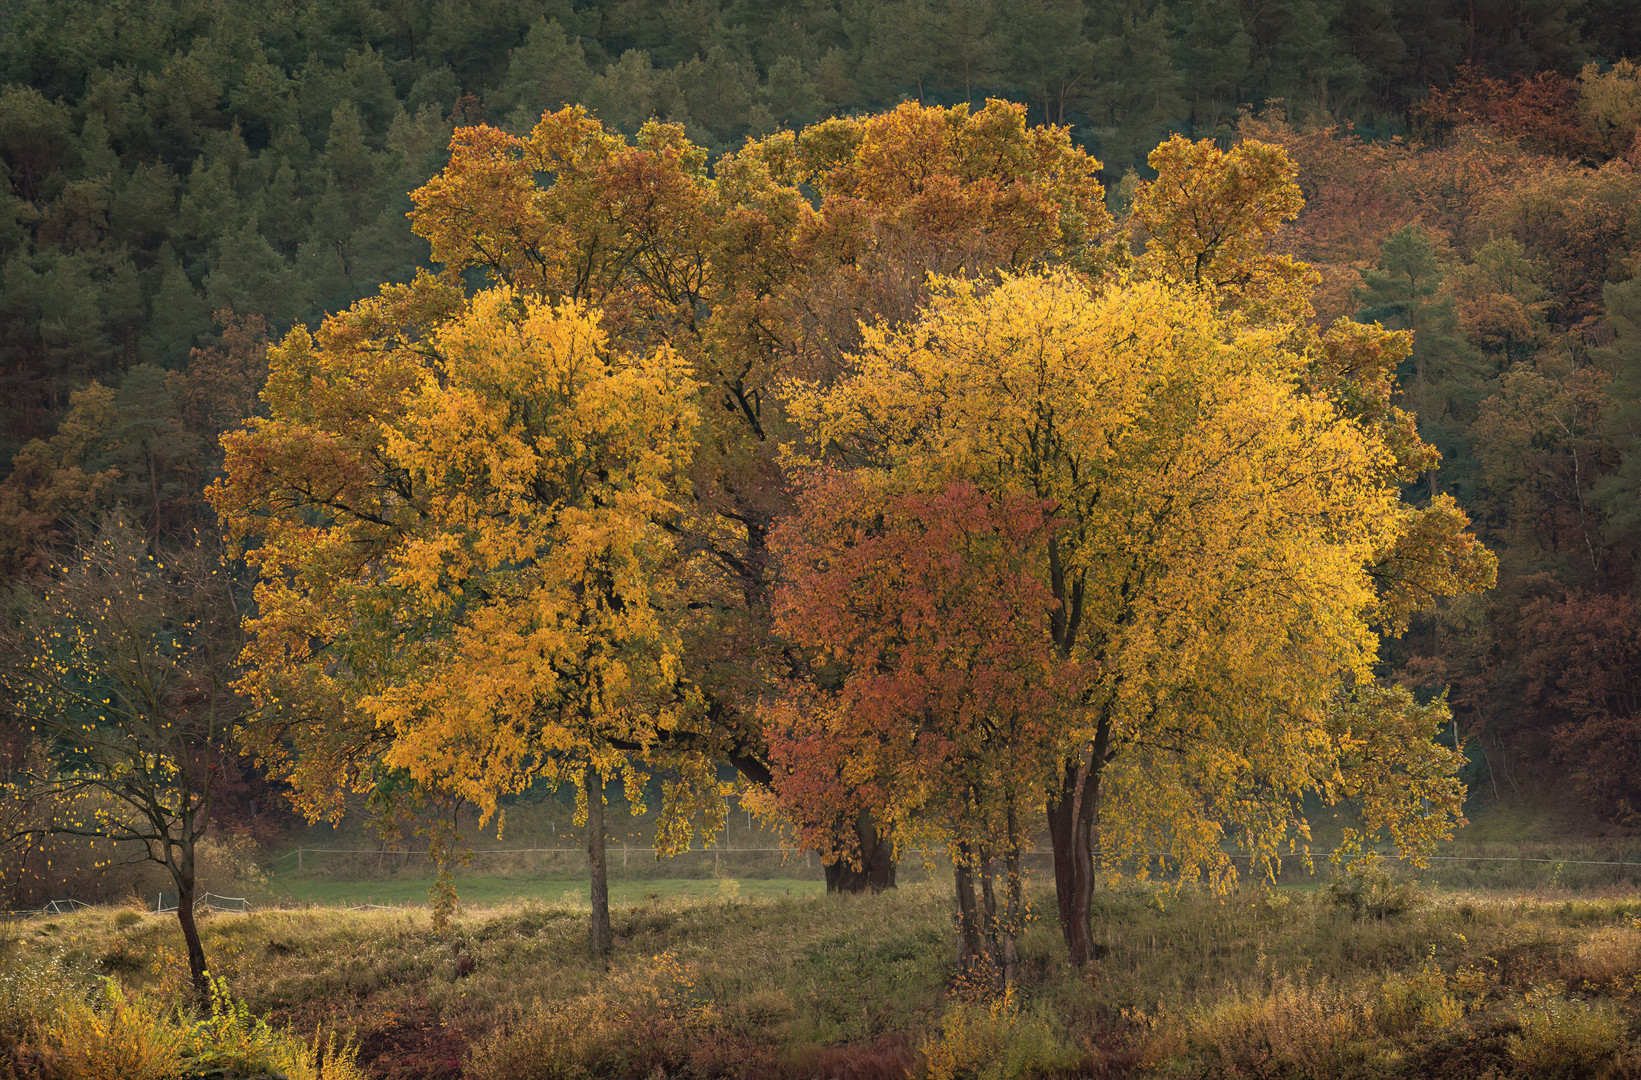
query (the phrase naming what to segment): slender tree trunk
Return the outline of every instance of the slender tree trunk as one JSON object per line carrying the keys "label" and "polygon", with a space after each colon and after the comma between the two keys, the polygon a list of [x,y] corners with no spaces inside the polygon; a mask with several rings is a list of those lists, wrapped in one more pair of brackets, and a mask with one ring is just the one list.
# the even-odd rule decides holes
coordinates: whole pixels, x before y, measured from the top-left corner
{"label": "slender tree trunk", "polygon": [[186,842],[170,867],[178,895],[177,917],[185,942],[192,985],[203,1001],[209,997],[208,966],[194,916],[196,889],[194,856],[192,842]]}
{"label": "slender tree trunk", "polygon": [[1054,861],[1059,921],[1072,963],[1080,967],[1092,960],[1091,913],[1093,870],[1091,851],[1092,829],[1098,797],[1099,763],[1097,759],[1083,779],[1082,799],[1077,798],[1080,761],[1066,761],[1059,791],[1051,796],[1047,812]]}
{"label": "slender tree trunk", "polygon": [[1019,974],[1018,936],[1023,924],[1023,894],[1022,841],[1013,793],[1008,796],[1006,815],[1008,842],[1006,862],[1005,908],[1002,929],[1002,954],[1001,959],[1003,983],[1006,988],[1015,985]]}
{"label": "slender tree trunk", "polygon": [[584,776],[584,789],[588,807],[587,830],[587,845],[591,882],[591,910],[590,945],[594,957],[607,958],[613,950],[613,936],[610,922],[603,781],[596,767],[589,766]]}
{"label": "slender tree trunk", "polygon": [[989,980],[993,977],[992,966],[981,927],[983,918],[976,895],[972,860],[966,843],[959,845],[959,855],[954,861],[954,877],[956,900],[955,928],[958,940],[958,968],[966,977],[980,972]]}
{"label": "slender tree trunk", "polygon": [[1000,969],[1001,949],[999,939],[998,905],[995,893],[993,861],[987,848],[983,846],[979,850],[978,863],[982,905],[982,929],[989,957],[995,970]]}

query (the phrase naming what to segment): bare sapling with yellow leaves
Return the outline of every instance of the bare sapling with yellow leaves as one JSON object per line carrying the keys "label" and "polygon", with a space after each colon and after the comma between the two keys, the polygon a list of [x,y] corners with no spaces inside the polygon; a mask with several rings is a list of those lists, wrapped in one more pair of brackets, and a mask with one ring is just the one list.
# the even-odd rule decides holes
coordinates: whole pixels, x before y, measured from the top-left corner
{"label": "bare sapling with yellow leaves", "polygon": [[116,515],[81,542],[77,555],[46,578],[18,625],[6,626],[0,646],[0,683],[44,752],[6,783],[5,800],[25,810],[0,842],[24,846],[48,835],[115,840],[117,857],[156,862],[168,871],[177,894],[177,913],[194,988],[207,995],[206,959],[195,922],[196,854],[210,824],[213,790],[220,768],[236,756],[232,736],[245,704],[232,685],[238,658],[238,618],[220,553],[200,539],[186,549],[156,553],[142,533]]}

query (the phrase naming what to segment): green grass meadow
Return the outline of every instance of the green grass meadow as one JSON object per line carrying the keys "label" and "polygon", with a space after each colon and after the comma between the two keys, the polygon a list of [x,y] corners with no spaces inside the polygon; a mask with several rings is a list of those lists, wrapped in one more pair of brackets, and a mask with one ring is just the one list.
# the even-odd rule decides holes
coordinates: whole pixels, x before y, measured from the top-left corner
{"label": "green grass meadow", "polygon": [[[635,905],[660,899],[715,900],[739,897],[814,897],[824,892],[824,882],[810,878],[679,878],[615,879],[610,882],[610,902],[619,905]],[[418,906],[427,904],[431,877],[406,877],[369,880],[338,880],[315,875],[289,873],[270,876],[268,892],[288,903],[354,907],[363,905]],[[456,883],[461,904],[484,905],[537,902],[572,908],[589,904],[589,880],[584,877],[461,876]]]}

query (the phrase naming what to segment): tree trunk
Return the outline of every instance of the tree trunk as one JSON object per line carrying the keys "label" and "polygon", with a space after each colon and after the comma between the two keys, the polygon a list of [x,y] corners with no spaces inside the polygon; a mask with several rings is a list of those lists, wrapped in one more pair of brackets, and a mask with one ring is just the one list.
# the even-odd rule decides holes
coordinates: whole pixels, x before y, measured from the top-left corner
{"label": "tree trunk", "polygon": [[999,941],[999,926],[998,909],[993,880],[993,863],[987,848],[982,846],[979,852],[978,868],[982,892],[982,928],[986,943],[988,955],[992,960],[994,970],[1001,970],[1001,951]]}
{"label": "tree trunk", "polygon": [[980,910],[974,883],[974,869],[970,863],[966,845],[959,845],[959,857],[954,860],[954,876],[956,899],[955,927],[958,940],[958,967],[963,976],[970,977],[981,973],[989,983],[993,976],[993,967],[981,927],[984,917]]}
{"label": "tree trunk", "polygon": [[178,894],[177,917],[185,942],[192,985],[203,1001],[209,999],[208,967],[194,916],[195,892],[196,886],[193,853],[189,845],[170,866]]}
{"label": "tree trunk", "polygon": [[878,830],[870,811],[861,809],[849,827],[853,830],[859,853],[859,867],[846,858],[825,864],[825,873],[828,893],[843,893],[882,892],[896,887],[897,868],[890,839]]}
{"label": "tree trunk", "polygon": [[590,945],[594,957],[607,958],[613,950],[613,939],[609,911],[604,795],[602,778],[595,767],[589,766],[584,776],[584,789],[588,805],[587,832],[587,845],[591,882],[591,910]]}
{"label": "tree trunk", "polygon": [[1007,879],[1005,893],[1005,909],[1002,928],[1002,979],[1005,987],[1016,985],[1019,970],[1018,939],[1024,919],[1022,848],[1023,842],[1020,832],[1013,793],[1009,792],[1006,819],[1008,834],[1008,848],[1006,860]]}
{"label": "tree trunk", "polygon": [[1082,799],[1077,800],[1079,761],[1066,761],[1059,792],[1051,796],[1047,812],[1054,862],[1059,921],[1072,963],[1081,968],[1094,956],[1091,932],[1091,905],[1093,882],[1091,844],[1098,797],[1100,759],[1096,756],[1083,783]]}

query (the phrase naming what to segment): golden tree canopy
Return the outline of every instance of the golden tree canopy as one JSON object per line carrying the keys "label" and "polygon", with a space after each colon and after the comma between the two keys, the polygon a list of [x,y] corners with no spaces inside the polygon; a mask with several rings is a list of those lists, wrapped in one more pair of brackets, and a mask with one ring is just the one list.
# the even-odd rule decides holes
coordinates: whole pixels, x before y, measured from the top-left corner
{"label": "golden tree canopy", "polygon": [[1062,657],[1087,667],[1092,684],[1063,732],[1062,754],[1072,759],[1091,746],[1102,774],[1100,839],[1106,851],[1170,849],[1189,864],[1228,871],[1220,846],[1227,825],[1257,853],[1272,853],[1289,830],[1304,830],[1298,800],[1310,789],[1338,797],[1356,788],[1350,771],[1365,767],[1405,776],[1400,799],[1375,803],[1368,825],[1416,839],[1445,828],[1457,814],[1459,789],[1446,771],[1411,768],[1410,760],[1447,752],[1400,742],[1369,762],[1354,754],[1358,725],[1390,721],[1389,711],[1341,710],[1342,692],[1371,684],[1378,637],[1372,626],[1380,601],[1372,570],[1400,541],[1409,521],[1392,477],[1395,454],[1375,428],[1355,421],[1326,393],[1309,389],[1317,362],[1290,325],[1258,325],[1224,308],[1217,290],[1162,278],[1112,280],[1093,289],[1069,273],[1005,277],[995,288],[957,279],[942,282],[920,321],[900,329],[869,329],[853,375],[829,387],[796,387],[794,410],[819,446],[853,467],[887,472],[898,486],[929,491],[963,478],[1002,498],[1050,500],[1061,523],[1037,571],[1056,597],[1051,633]]}
{"label": "golden tree canopy", "polygon": [[[284,723],[264,733],[263,752],[284,762],[308,811],[339,813],[338,772],[379,742],[379,766],[463,796],[487,810],[550,765],[594,759],[609,771],[614,744],[647,744],[673,707],[681,631],[672,593],[679,569],[663,522],[678,513],[676,500],[693,447],[696,385],[678,356],[664,346],[635,353],[611,347],[596,312],[569,301],[555,306],[502,287],[481,292],[425,336],[395,340],[349,334],[349,326],[385,306],[369,304],[327,324],[316,342],[299,330],[271,353],[270,417],[226,439],[229,476],[211,490],[219,511],[236,537],[262,537],[246,554],[261,572],[247,686]],[[366,400],[360,390],[387,381],[391,391]],[[391,299],[439,289],[427,279]]]}

